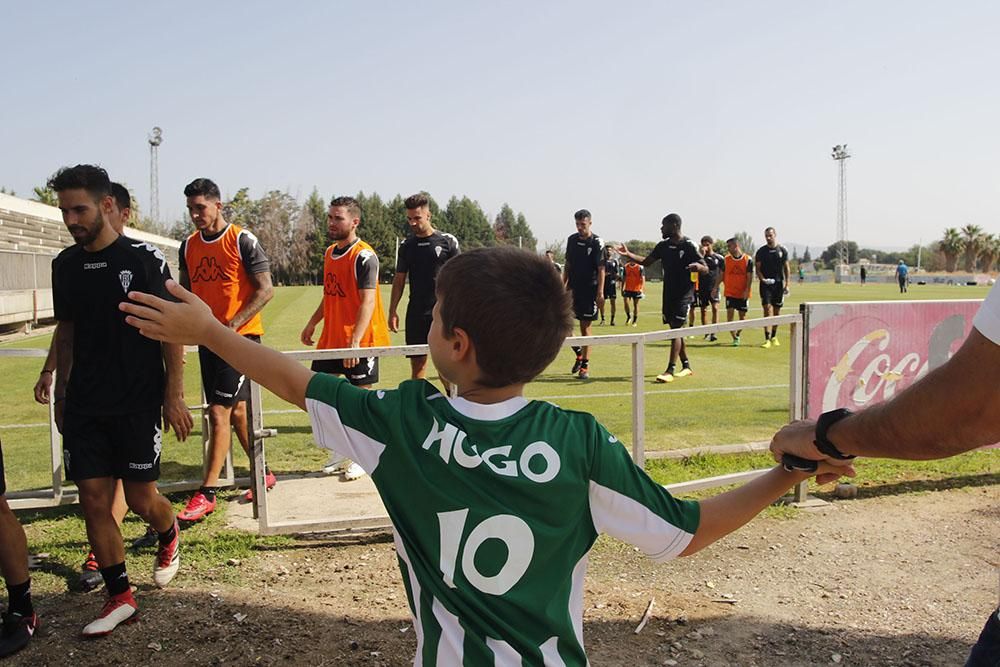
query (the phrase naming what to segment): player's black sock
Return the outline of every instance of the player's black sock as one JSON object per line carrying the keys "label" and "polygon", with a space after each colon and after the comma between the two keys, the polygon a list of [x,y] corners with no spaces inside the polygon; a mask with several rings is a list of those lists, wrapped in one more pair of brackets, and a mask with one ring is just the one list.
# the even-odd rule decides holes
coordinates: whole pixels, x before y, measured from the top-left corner
{"label": "player's black sock", "polygon": [[206,498],[209,502],[215,501],[216,497],[216,493],[217,489],[214,487],[208,487],[202,486],[199,490]]}
{"label": "player's black sock", "polygon": [[682,361],[682,368],[685,368],[690,369],[690,364],[689,360],[685,359],[683,360]]}
{"label": "player's black sock", "polygon": [[31,599],[30,588],[30,578],[23,583],[7,586],[8,596],[8,611],[25,617],[30,616],[34,613]]}
{"label": "player's black sock", "polygon": [[588,368],[589,366],[589,359],[583,359],[581,362],[581,368]]}
{"label": "player's black sock", "polygon": [[100,571],[108,592],[111,597],[120,595],[130,590],[130,586],[125,563],[122,562],[118,564],[103,568]]}
{"label": "player's black sock", "polygon": [[175,537],[177,533],[177,524],[172,522],[170,528],[166,531],[162,533],[158,532],[158,540],[160,545],[164,546],[170,543]]}
{"label": "player's black sock", "polygon": [[578,358],[581,356],[582,352],[582,347],[574,346],[571,347],[571,348]]}
{"label": "player's black sock", "polygon": [[667,366],[665,373],[668,374],[674,374],[675,370],[675,364],[671,364]]}

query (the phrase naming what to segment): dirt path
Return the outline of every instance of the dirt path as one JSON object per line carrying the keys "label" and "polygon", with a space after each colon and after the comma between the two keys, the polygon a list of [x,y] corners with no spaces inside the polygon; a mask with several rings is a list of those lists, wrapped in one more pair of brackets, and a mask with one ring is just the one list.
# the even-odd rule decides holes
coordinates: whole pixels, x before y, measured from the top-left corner
{"label": "dirt path", "polygon": [[[838,503],[791,519],[761,519],[696,556],[663,565],[653,564],[624,544],[602,539],[592,555],[585,601],[585,642],[594,665],[959,665],[997,600],[997,550],[1000,521],[1000,486],[971,486],[963,489],[871,497]],[[98,606],[97,595],[66,594],[44,597],[38,602],[46,624],[32,647],[6,665],[274,665],[407,665],[416,646],[391,542],[384,536],[300,540],[293,548],[262,552],[250,561],[181,575],[168,591],[141,591],[142,620],[94,643],[78,639],[78,632]],[[639,635],[632,633],[651,599],[655,600],[651,619]],[[212,582],[233,580],[233,567],[250,586]]]}

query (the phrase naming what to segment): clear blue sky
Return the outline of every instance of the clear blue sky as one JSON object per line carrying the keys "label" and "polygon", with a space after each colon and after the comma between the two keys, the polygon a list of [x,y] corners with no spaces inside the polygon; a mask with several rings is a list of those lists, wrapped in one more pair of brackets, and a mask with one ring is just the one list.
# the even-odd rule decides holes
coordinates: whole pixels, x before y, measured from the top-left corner
{"label": "clear blue sky", "polygon": [[937,238],[944,227],[974,223],[1000,233],[1000,87],[995,83],[1000,56],[1000,4],[992,2],[934,3],[868,2],[585,2],[275,3],[271,2],[77,3],[5,2],[0,115],[0,184],[25,195],[61,165],[95,161],[133,189],[143,207],[148,207],[148,132],[155,124],[165,129],[160,158],[161,211],[168,221],[182,217],[184,184],[199,175],[216,179],[227,196],[246,185],[256,197],[268,189],[286,189],[303,199],[315,185],[325,197],[362,190],[390,194],[428,190],[442,205],[453,194],[468,194],[493,215],[504,201],[524,212],[540,241],[563,239],[573,231],[572,212],[584,206],[594,212],[594,230],[606,239],[658,238],[658,219],[671,210],[683,215],[686,234],[724,236],[746,229],[760,244],[764,225],[775,225],[782,241],[823,247],[835,240],[836,168],[830,146],[847,141],[854,156],[848,163],[850,237],[865,246],[901,246]]}

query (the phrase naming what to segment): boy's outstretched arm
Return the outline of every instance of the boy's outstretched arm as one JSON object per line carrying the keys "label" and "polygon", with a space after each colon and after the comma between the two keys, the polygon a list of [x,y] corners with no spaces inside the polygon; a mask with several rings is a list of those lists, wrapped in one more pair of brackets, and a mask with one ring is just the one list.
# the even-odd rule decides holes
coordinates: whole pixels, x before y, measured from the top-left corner
{"label": "boy's outstretched arm", "polygon": [[700,501],[700,522],[693,537],[680,556],[690,555],[739,528],[747,523],[796,484],[815,474],[820,483],[832,482],[841,476],[855,476],[852,466],[836,466],[821,463],[816,473],[789,471],[779,466],[744,485],[730,491]]}
{"label": "boy's outstretched arm", "polygon": [[272,349],[250,341],[215,319],[207,305],[173,280],[167,280],[166,285],[169,292],[180,301],[175,303],[142,292],[130,292],[128,296],[135,303],[123,302],[119,308],[127,313],[126,322],[135,327],[146,337],[163,342],[204,346],[210,349],[234,368],[270,390],[284,400],[305,410],[305,391],[313,373],[299,363]]}

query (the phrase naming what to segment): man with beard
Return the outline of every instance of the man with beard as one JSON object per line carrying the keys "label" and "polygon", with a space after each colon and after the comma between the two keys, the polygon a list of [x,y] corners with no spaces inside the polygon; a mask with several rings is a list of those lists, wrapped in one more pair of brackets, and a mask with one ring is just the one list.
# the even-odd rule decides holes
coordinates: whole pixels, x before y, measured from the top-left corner
{"label": "man with beard", "polygon": [[169,583],[179,569],[179,531],[170,503],[157,492],[163,432],[160,418],[180,436],[188,431],[192,421],[182,398],[182,346],[155,343],[134,334],[118,307],[131,289],[150,290],[168,298],[164,282],[171,277],[165,257],[158,248],[120,236],[105,219],[113,215],[115,205],[107,173],[97,166],[79,165],[58,171],[47,184],[56,193],[63,220],[77,244],[61,252],[51,264],[55,315],[59,323],[56,339],[57,378],[53,395],[56,423],[63,436],[64,460],[67,477],[76,483],[90,542],[109,596],[99,617],[82,629],[85,637],[105,636],[139,611],[129,584],[120,529],[112,513],[116,479],[122,479],[127,505],[158,532],[158,549],[152,578],[159,588]]}
{"label": "man with beard", "polygon": [[[374,249],[356,236],[361,214],[360,204],[353,198],[344,196],[332,199],[328,213],[328,235],[333,242],[324,253],[324,288],[323,299],[301,333],[300,340],[306,346],[314,345],[313,335],[317,324],[322,320],[323,326],[317,349],[377,347],[391,344],[378,286],[379,262]],[[313,360],[312,371],[345,376],[350,384],[367,389],[379,380],[378,357]],[[360,465],[331,452],[331,458],[323,470],[329,474],[342,473],[347,481],[361,478],[365,474]]]}

